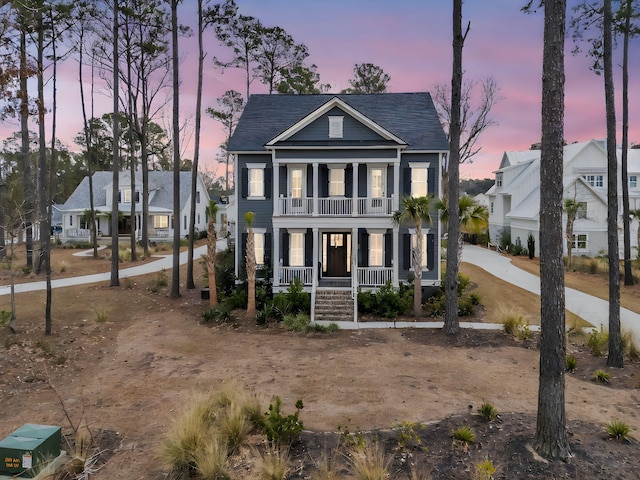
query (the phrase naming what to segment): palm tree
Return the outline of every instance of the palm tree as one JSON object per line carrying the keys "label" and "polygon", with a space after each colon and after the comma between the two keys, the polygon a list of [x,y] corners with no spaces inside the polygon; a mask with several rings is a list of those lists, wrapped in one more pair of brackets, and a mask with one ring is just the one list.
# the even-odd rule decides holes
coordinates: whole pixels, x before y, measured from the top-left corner
{"label": "palm tree", "polygon": [[211,200],[206,209],[206,214],[208,219],[207,240],[207,253],[205,259],[207,268],[209,288],[209,294],[210,306],[214,307],[218,304],[215,269],[217,253],[216,249],[217,239],[217,234],[215,226],[216,217],[218,211],[218,207],[215,201]]}
{"label": "palm tree", "polygon": [[[468,195],[463,195],[459,200],[459,219],[460,229],[459,231],[460,239],[458,243],[458,266],[460,262],[462,246],[462,234],[481,234],[488,226],[488,222],[489,214],[488,210],[485,206],[478,203],[475,199]],[[449,216],[449,212],[446,198],[437,201],[437,207],[440,211],[440,218],[444,223],[448,222]]]}
{"label": "palm tree", "polygon": [[255,285],[256,269],[255,245],[254,238],[254,233],[252,227],[253,221],[255,216],[254,212],[249,211],[244,214],[244,218],[247,226],[246,259],[246,267],[248,287],[247,306],[247,316],[251,318],[255,317],[256,313]]}
{"label": "palm tree", "polygon": [[400,209],[394,212],[392,218],[394,225],[399,225],[408,223],[415,227],[416,241],[415,248],[412,249],[412,265],[414,273],[414,316],[417,318],[421,316],[422,308],[422,288],[421,284],[423,259],[422,258],[423,244],[422,227],[425,222],[430,226],[432,223],[431,212],[433,197],[429,195],[420,197],[402,197],[400,204]]}
{"label": "palm tree", "polygon": [[566,234],[566,240],[568,256],[568,266],[571,267],[572,261],[573,235],[573,229],[579,207],[579,203],[574,199],[569,198],[565,198],[563,204],[563,209],[567,215]]}

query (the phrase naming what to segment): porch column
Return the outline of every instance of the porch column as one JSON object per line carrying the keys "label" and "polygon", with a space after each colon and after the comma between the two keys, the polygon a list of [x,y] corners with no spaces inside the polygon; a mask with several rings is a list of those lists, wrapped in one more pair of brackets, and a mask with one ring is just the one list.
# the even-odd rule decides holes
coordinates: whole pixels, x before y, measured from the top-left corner
{"label": "porch column", "polygon": [[273,197],[274,201],[273,216],[280,216],[280,201],[279,199],[280,195],[279,188],[280,166],[279,162],[273,160],[273,172],[272,176],[273,188]]}
{"label": "porch column", "polygon": [[[312,216],[317,217],[318,215],[318,207],[319,187],[318,162],[313,162],[312,167],[313,165],[313,211]],[[316,240],[314,236],[314,243]],[[315,247],[315,242],[314,245]]]}
{"label": "porch column", "polygon": [[392,248],[393,252],[392,267],[393,268],[392,275],[392,280],[394,288],[398,288],[399,284],[399,265],[400,261],[399,256],[399,226],[393,226],[392,243]]}
{"label": "porch column", "polygon": [[352,216],[358,216],[358,168],[359,164],[357,162],[353,162],[352,189]]}
{"label": "porch column", "polygon": [[399,209],[400,189],[400,165],[399,161],[394,163],[394,184],[393,207],[394,212]]}
{"label": "porch column", "polygon": [[352,238],[351,259],[351,263],[352,293],[354,301],[353,314],[354,322],[358,322],[357,296],[358,286],[358,227],[352,227],[351,240]]}
{"label": "porch column", "polygon": [[280,285],[281,272],[282,260],[279,247],[280,227],[274,227],[273,232],[273,251],[272,255],[273,269],[273,286],[276,287]]}
{"label": "porch column", "polygon": [[[311,322],[315,321],[315,303],[319,272],[318,273],[319,253],[319,234],[318,227],[313,227],[312,230],[313,239],[312,256],[312,274],[311,297]],[[315,165],[318,165],[314,163],[314,174],[316,171]],[[314,199],[317,198],[314,194]]]}

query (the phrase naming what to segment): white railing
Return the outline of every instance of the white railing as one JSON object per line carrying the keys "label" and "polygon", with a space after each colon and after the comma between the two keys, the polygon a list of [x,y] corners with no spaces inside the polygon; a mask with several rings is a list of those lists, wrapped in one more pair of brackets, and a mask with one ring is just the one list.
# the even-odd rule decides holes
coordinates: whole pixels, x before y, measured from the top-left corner
{"label": "white railing", "polygon": [[[393,213],[393,197],[386,198],[317,198],[318,209],[317,216],[352,216],[354,209],[354,200],[357,211],[357,215],[368,216],[391,216]],[[314,214],[314,198],[297,198],[279,197],[277,201],[276,213],[285,216],[309,216]]]}
{"label": "white railing", "polygon": [[72,238],[77,238],[90,237],[90,229],[76,228],[66,229],[66,236]]}
{"label": "white railing", "polygon": [[150,236],[153,238],[168,238],[170,234],[170,230],[168,228],[166,229],[162,228],[164,229],[154,229],[149,232]]}
{"label": "white railing", "polygon": [[352,214],[353,206],[353,198],[319,198],[318,201],[319,215],[328,216],[349,216]]}
{"label": "white railing", "polygon": [[313,267],[278,267],[279,271],[279,279],[281,285],[288,285],[293,279],[297,278],[301,281],[303,285],[311,285],[313,276]]}
{"label": "white railing", "polygon": [[301,216],[307,216],[311,214],[313,210],[313,198],[278,198],[278,213],[282,215]]}
{"label": "white railing", "polygon": [[393,198],[358,198],[358,215],[377,216],[388,216],[393,214]]}
{"label": "white railing", "polygon": [[393,269],[390,267],[358,267],[357,271],[358,277],[358,285],[365,286],[384,286],[387,282],[392,281]]}

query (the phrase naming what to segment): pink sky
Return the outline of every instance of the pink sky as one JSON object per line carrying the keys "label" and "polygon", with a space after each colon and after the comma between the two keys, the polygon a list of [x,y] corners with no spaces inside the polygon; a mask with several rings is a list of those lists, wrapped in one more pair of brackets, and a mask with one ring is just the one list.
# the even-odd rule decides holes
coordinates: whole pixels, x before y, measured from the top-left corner
{"label": "pink sky", "polygon": [[[388,90],[392,92],[430,91],[435,83],[451,82],[451,2],[414,0],[322,0],[236,0],[242,14],[255,16],[266,26],[281,26],[297,41],[306,44],[311,55],[306,62],[316,64],[322,83],[329,83],[334,93],[348,87],[355,63],[372,63],[381,67],[391,78]],[[463,61],[466,78],[480,80],[492,75],[501,88],[501,100],[494,108],[492,115],[497,124],[483,133],[478,145],[483,148],[472,164],[461,166],[462,178],[491,178],[505,150],[526,150],[540,139],[541,63],[543,14],[526,15],[519,11],[525,0],[494,0],[490,2],[465,2],[463,7],[464,23],[470,22],[471,29],[466,40]],[[604,93],[603,78],[589,70],[590,61],[581,54],[574,56],[570,54],[574,44],[569,38],[566,44],[566,91],[565,138],[569,142],[605,137]],[[59,85],[60,104],[58,135],[72,150],[77,148],[72,142],[73,136],[82,129],[76,68],[74,64],[65,67]],[[228,54],[209,32],[205,43],[208,53],[205,76],[203,107],[216,107],[216,100],[227,90],[245,91],[243,75],[235,70],[219,71],[212,68],[211,57],[227,58]],[[182,39],[180,47],[182,56],[180,110],[183,117],[189,118],[192,131],[195,100],[197,49],[195,39]],[[630,81],[630,142],[640,144],[640,101],[637,87],[640,76],[640,38],[632,42]],[[202,124],[201,160],[209,169],[213,168],[218,147],[224,138],[221,125],[206,116]],[[618,144],[621,140],[621,116],[620,55],[617,51],[614,66],[616,81]],[[196,0],[185,0],[179,13],[182,22],[194,26]],[[111,111],[111,100],[103,96],[97,102],[97,115]],[[18,129],[16,124],[1,125],[3,137]],[[266,93],[265,88],[256,81],[252,84],[251,93]],[[187,142],[182,147],[186,157],[192,158],[193,146]],[[169,106],[166,120],[157,120],[162,126],[171,124]]]}

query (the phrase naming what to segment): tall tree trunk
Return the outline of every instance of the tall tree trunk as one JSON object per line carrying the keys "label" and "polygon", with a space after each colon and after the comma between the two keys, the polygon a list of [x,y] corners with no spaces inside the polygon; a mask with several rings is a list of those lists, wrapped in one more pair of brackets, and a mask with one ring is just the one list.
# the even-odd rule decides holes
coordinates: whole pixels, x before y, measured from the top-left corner
{"label": "tall tree trunk", "polygon": [[[90,220],[90,227],[91,241],[93,252],[93,257],[97,259],[97,242],[96,219],[94,204],[92,169],[92,163],[94,152],[92,138],[87,118],[85,97],[84,92],[83,78],[84,38],[84,25],[81,24],[79,38],[79,80],[84,133],[86,146],[87,162],[87,172],[89,184]],[[93,86],[94,82],[93,67],[94,62],[92,57],[91,94],[92,115],[93,113]]]}
{"label": "tall tree trunk", "polygon": [[566,0],[546,0],[544,8],[544,33],[542,95],[542,129],[540,183],[540,260],[541,316],[540,359],[538,407],[534,448],[542,456],[553,459],[567,459],[571,454],[567,438],[564,391],[565,356],[566,352],[565,337],[565,304],[562,225],[564,111],[564,40],[566,9]]}
{"label": "tall tree trunk", "polygon": [[458,253],[460,237],[459,208],[459,177],[461,122],[460,116],[461,104],[462,76],[462,52],[466,35],[462,33],[462,0],[453,0],[453,62],[451,92],[451,112],[449,157],[448,168],[448,196],[447,201],[449,206],[445,287],[445,308],[444,331],[448,334],[456,334],[459,329],[458,306]]}
{"label": "tall tree trunk", "polygon": [[631,254],[630,227],[629,198],[628,165],[628,125],[629,121],[628,102],[628,61],[629,39],[631,24],[632,0],[628,0],[621,7],[625,12],[625,25],[623,35],[622,89],[622,142],[621,175],[623,198],[624,265],[624,286],[632,286],[634,282],[632,271]]}
{"label": "tall tree trunk", "polygon": [[30,270],[33,266],[33,239],[32,220],[34,213],[33,203],[34,195],[34,186],[31,171],[30,144],[28,122],[29,118],[28,79],[28,73],[26,35],[26,26],[23,26],[20,33],[20,116],[21,134],[22,180],[24,193],[25,197],[23,215],[25,230],[26,268]]}
{"label": "tall tree trunk", "polygon": [[173,259],[172,282],[170,294],[171,298],[176,298],[180,296],[179,280],[180,276],[179,267],[180,243],[180,171],[179,128],[179,63],[178,40],[178,25],[177,10],[178,0],[171,0],[172,49],[173,91],[173,110],[172,114],[173,134],[173,212],[174,216],[173,233]]}
{"label": "tall tree trunk", "polygon": [[256,302],[255,293],[256,271],[255,242],[253,228],[249,225],[247,229],[246,256],[246,265],[248,289],[247,302],[247,316],[251,319],[256,317]]}
{"label": "tall tree trunk", "polygon": [[604,74],[607,138],[608,180],[608,253],[609,275],[609,351],[607,361],[608,366],[623,367],[623,357],[620,327],[620,275],[618,235],[618,199],[616,141],[616,125],[612,57],[612,19],[611,0],[604,0],[604,20],[603,24],[604,40]]}
{"label": "tall tree trunk", "polygon": [[218,305],[218,300],[215,269],[217,254],[217,234],[215,226],[215,216],[212,215],[208,221],[207,252],[206,259],[208,278],[208,282],[210,297],[210,306],[214,307]]}
{"label": "tall tree trunk", "polygon": [[42,9],[38,8],[36,11],[37,25],[37,91],[38,103],[37,107],[38,111],[38,141],[39,147],[37,181],[37,218],[39,246],[38,253],[35,264],[35,274],[41,274],[43,267],[43,253],[46,248],[45,243],[49,242],[49,234],[42,229],[46,226],[47,208],[46,187],[48,175],[47,162],[45,122],[44,89],[44,29]]}
{"label": "tall tree trunk", "polygon": [[52,213],[52,206],[53,188],[55,180],[55,172],[57,151],[56,146],[57,106],[57,57],[55,31],[55,27],[52,19],[51,30],[53,34],[52,41],[53,70],[52,87],[52,117],[51,164],[49,170],[49,178],[46,187],[47,212],[46,219],[46,230],[41,229],[41,234],[46,233],[47,240],[43,254],[44,256],[46,280],[45,335],[52,335],[52,314],[51,310],[52,304],[51,251],[50,236]]}
{"label": "tall tree trunk", "polygon": [[[189,225],[189,242],[188,253],[187,276],[187,288],[191,289],[195,288],[193,273],[195,233],[196,209],[196,197],[198,172],[200,141],[202,100],[204,55],[203,40],[203,29],[204,29],[202,0],[198,0],[198,77],[196,102],[194,158],[193,159],[191,181],[191,203]],[[210,284],[210,295],[212,293]]]}
{"label": "tall tree trunk", "polygon": [[113,110],[113,153],[112,199],[111,222],[112,258],[111,259],[111,276],[110,287],[119,286],[119,236],[118,232],[119,214],[119,140],[120,136],[119,109],[119,66],[118,35],[119,27],[118,23],[119,9],[118,0],[113,0]]}

